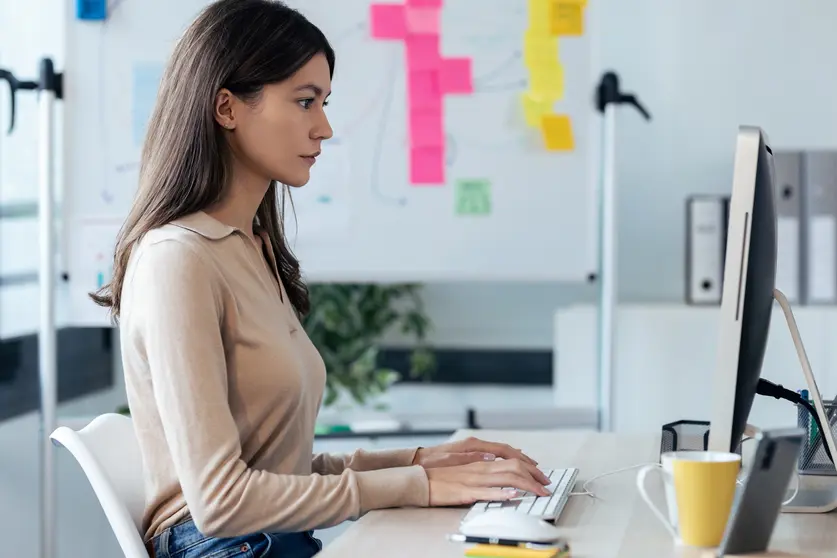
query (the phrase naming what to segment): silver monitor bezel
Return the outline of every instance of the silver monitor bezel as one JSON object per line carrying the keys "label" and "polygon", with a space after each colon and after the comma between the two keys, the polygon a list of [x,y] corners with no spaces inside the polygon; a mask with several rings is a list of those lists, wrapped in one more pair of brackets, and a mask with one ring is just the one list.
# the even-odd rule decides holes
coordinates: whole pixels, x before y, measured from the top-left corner
{"label": "silver monitor bezel", "polygon": [[712,383],[712,396],[708,450],[729,452],[731,447],[732,426],[736,399],[737,380],[745,296],[746,292],[753,210],[760,149],[763,144],[769,146],[769,141],[764,131],[757,127],[741,126],[737,135],[733,175],[733,183],[729,209],[727,238],[721,307],[719,317],[719,339],[717,360]]}

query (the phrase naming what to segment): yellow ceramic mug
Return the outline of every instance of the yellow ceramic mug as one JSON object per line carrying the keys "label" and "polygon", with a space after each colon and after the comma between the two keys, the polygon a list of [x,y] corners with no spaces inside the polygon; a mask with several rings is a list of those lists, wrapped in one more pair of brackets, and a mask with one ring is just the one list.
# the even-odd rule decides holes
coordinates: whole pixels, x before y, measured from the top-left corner
{"label": "yellow ceramic mug", "polygon": [[[656,465],[644,467],[638,474],[637,485],[641,495],[658,518],[664,523],[675,539],[685,545],[701,547],[713,547],[720,544],[728,520],[736,489],[736,483],[741,464],[741,456],[733,453],[706,451],[682,451],[664,453],[661,457],[661,466]],[[667,492],[673,490],[675,498],[667,497],[671,509],[672,498],[676,504],[676,514],[669,508],[670,518],[666,518],[651,500],[645,488],[645,479],[648,473],[656,470],[663,474]],[[677,523],[673,523],[673,516],[677,517]]]}

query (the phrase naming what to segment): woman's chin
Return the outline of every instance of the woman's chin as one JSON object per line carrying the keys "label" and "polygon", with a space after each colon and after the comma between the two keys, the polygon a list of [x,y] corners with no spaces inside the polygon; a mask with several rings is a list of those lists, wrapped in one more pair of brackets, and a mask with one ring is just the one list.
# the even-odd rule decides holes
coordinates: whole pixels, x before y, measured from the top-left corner
{"label": "woman's chin", "polygon": [[290,187],[297,188],[301,187],[305,185],[309,182],[310,178],[310,173],[306,168],[306,171],[290,175],[283,176],[283,177],[276,180],[280,183],[284,184]]}

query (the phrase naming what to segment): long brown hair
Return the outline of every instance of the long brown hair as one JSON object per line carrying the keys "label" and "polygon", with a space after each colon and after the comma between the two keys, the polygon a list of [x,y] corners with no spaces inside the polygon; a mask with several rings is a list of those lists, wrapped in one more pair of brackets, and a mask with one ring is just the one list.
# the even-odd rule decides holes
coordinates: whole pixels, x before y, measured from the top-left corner
{"label": "long brown hair", "polygon": [[[287,79],[317,54],[324,53],[333,76],[335,58],[334,53],[323,33],[298,12],[275,0],[218,0],[204,9],[176,44],[162,79],[142,150],[138,190],[134,203],[117,238],[111,282],[90,296],[97,304],[110,308],[113,321],[118,322],[121,306],[121,292],[127,265],[134,245],[149,231],[189,214],[205,209],[223,198],[231,175],[229,147],[213,115],[215,94],[224,87],[243,100],[256,102],[265,85]],[[256,215],[257,223],[269,236],[281,278],[293,308],[301,315],[309,311],[308,289],[302,280],[299,263],[286,244],[283,233],[284,203],[289,188],[272,181]]]}

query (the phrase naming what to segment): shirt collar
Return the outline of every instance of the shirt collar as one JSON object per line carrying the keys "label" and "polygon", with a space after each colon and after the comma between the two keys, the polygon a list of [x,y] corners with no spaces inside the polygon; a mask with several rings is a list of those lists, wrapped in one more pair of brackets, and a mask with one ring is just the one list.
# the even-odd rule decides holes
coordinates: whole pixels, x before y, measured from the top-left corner
{"label": "shirt collar", "polygon": [[212,240],[219,240],[228,236],[240,229],[223,223],[212,217],[203,211],[199,211],[175,220],[170,223],[174,225],[191,231]]}

